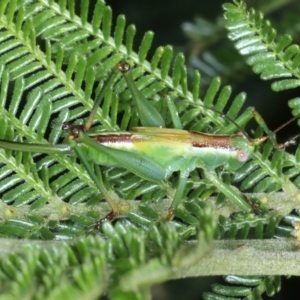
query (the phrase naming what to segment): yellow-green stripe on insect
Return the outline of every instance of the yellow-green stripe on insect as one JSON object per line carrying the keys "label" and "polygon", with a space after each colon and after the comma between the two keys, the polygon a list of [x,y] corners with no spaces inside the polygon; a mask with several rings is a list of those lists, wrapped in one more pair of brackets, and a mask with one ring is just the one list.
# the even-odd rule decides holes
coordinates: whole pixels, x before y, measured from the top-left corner
{"label": "yellow-green stripe on insect", "polygon": [[[86,168],[89,174],[112,208],[112,212],[101,221],[111,219],[119,213],[118,205],[103,187],[101,180],[96,175],[90,166],[89,161],[101,165],[122,167],[146,180],[161,183],[168,179],[175,171],[180,173],[177,189],[166,218],[171,219],[181,201],[190,172],[197,168],[202,168],[210,181],[236,205],[241,209],[248,212],[253,208],[241,193],[220,180],[215,171],[217,167],[222,166],[227,170],[232,171],[236,170],[248,160],[257,145],[263,142],[276,132],[298,117],[294,118],[267,136],[251,140],[244,131],[231,135],[215,135],[198,132],[190,132],[180,129],[165,128],[164,120],[158,111],[142,94],[137,88],[130,72],[130,66],[126,63],[121,63],[116,66],[97,100],[85,125],[79,126],[64,124],[70,131],[69,138],[70,144],[64,145],[48,145],[28,144],[0,141],[1,148],[19,151],[50,153],[68,153],[74,150]],[[136,105],[143,127],[135,127],[129,132],[112,132],[88,134],[98,107],[107,89],[113,82],[118,72],[122,72]]]}

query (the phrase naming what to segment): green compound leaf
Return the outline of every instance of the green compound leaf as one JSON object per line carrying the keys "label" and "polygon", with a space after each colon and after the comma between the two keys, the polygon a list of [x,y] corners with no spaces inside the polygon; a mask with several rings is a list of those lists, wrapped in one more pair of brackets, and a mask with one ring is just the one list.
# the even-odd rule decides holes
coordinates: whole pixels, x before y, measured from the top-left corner
{"label": "green compound leaf", "polygon": [[247,56],[247,63],[252,67],[254,72],[260,74],[263,80],[277,79],[272,85],[273,91],[280,91],[288,89],[292,89],[298,87],[300,83],[300,62],[299,60],[300,54],[298,45],[292,44],[292,39],[290,35],[285,35],[276,40],[276,30],[272,28],[270,22],[264,19],[263,14],[252,9],[247,10],[245,2],[240,0],[233,0],[234,4],[224,4],[226,27],[229,31],[228,36],[235,44],[236,49],[243,55]]}
{"label": "green compound leaf", "polygon": [[[216,170],[216,175],[227,186],[233,184],[240,189],[264,194],[267,208],[260,204],[260,199],[248,197],[255,204],[250,214],[237,212],[237,207],[231,204],[200,168],[191,173],[184,191],[185,200],[181,204],[172,222],[162,222],[177,185],[179,174],[175,174],[162,186],[142,179],[121,168],[101,167],[103,183],[109,192],[115,191],[122,199],[135,201],[124,201],[124,218],[113,224],[105,224],[100,232],[93,229],[93,223],[109,212],[109,208],[98,203],[104,199],[82,165],[71,155],[43,155],[11,150],[0,151],[0,218],[0,236],[29,240],[28,250],[2,251],[3,257],[0,261],[1,286],[8,287],[2,291],[4,297],[14,291],[15,298],[31,296],[33,288],[42,299],[97,298],[104,293],[116,298],[147,299],[152,284],[176,277],[179,272],[197,264],[212,248],[212,239],[257,239],[290,236],[292,222],[299,220],[298,216],[281,218],[292,210],[300,184],[300,147],[296,151],[296,156],[274,149],[272,142],[260,146],[248,162],[233,174],[222,168]],[[111,9],[100,0],[93,7],[89,1],[19,1],[2,0],[0,4],[0,136],[2,140],[17,141],[26,148],[26,143],[53,144],[65,143],[60,124],[67,121],[83,123],[115,65],[126,60],[131,66],[133,79],[139,91],[163,116],[167,127],[179,127],[211,134],[233,134],[240,130],[225,115],[243,128],[252,117],[252,109],[241,111],[246,98],[245,92],[233,96],[231,86],[223,86],[219,77],[214,75],[206,90],[200,92],[201,73],[195,71],[190,82],[184,56],[170,46],[158,47],[149,58],[153,32],[146,33],[135,53],[133,47],[136,30],[134,24],[126,27],[125,16],[119,16],[113,25]],[[231,38],[242,55],[248,55],[248,62],[264,80],[274,80],[272,87],[276,91],[299,86],[299,46],[293,44],[289,34],[276,40],[276,32],[258,11],[247,11],[243,1],[234,1],[234,4],[225,4],[227,24]],[[126,131],[141,124],[131,94],[123,77],[119,74],[108,88],[96,114],[91,132],[113,132]],[[256,297],[266,291],[270,296],[280,289],[280,277],[243,278],[233,277],[226,282],[234,286],[214,285],[213,294],[205,294],[206,299],[221,299],[225,297]],[[267,194],[282,190],[294,200],[269,205]],[[211,54],[204,53],[205,61],[215,67],[213,75],[220,66]],[[295,98],[288,104],[299,112],[299,99]],[[31,246],[36,238],[51,243],[45,242],[36,248]],[[97,237],[86,237],[89,228]],[[72,245],[56,242],[71,239]],[[98,175],[98,167],[92,166]]]}

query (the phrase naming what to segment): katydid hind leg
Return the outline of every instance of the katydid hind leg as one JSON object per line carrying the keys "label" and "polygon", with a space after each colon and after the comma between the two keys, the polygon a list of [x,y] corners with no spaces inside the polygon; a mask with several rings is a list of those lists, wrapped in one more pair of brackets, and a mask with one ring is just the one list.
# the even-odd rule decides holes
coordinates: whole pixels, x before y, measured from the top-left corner
{"label": "katydid hind leg", "polygon": [[94,105],[86,122],[84,125],[74,125],[66,123],[63,125],[66,125],[68,130],[70,130],[69,139],[72,147],[81,161],[90,177],[91,177],[98,189],[104,197],[110,206],[112,210],[110,213],[95,224],[95,228],[101,228],[103,222],[112,220],[119,214],[117,195],[113,192],[106,189],[103,183],[102,178],[100,173],[96,175],[93,169],[88,161],[83,154],[80,148],[74,140],[79,138],[81,132],[87,132],[91,127],[93,122],[96,115],[97,110],[100,104],[103,99],[105,94],[108,89],[112,84],[118,74],[117,69],[114,69],[104,84],[100,94],[94,104]]}
{"label": "katydid hind leg", "polygon": [[117,65],[117,69],[122,73],[126,82],[133,99],[136,105],[137,109],[141,122],[143,126],[154,127],[165,127],[165,123],[163,118],[158,110],[146,99],[142,93],[137,87],[132,76],[131,72],[131,68],[129,64],[125,63],[121,63]]}
{"label": "katydid hind leg", "polygon": [[112,210],[111,212],[99,221],[95,222],[95,227],[99,229],[103,223],[103,222],[112,220],[113,219],[119,214],[119,210],[117,201],[116,200],[116,195],[114,192],[113,194],[108,191],[105,187],[102,180],[101,174],[96,174],[87,160],[83,154],[80,148],[75,141],[70,141],[71,145],[74,150],[84,166],[87,172],[92,179],[96,185],[98,189],[102,194],[110,206]]}

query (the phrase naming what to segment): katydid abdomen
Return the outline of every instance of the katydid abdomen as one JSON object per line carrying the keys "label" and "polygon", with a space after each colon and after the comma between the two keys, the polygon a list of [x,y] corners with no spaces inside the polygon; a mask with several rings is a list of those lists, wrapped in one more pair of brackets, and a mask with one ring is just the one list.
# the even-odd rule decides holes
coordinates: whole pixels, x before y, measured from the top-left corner
{"label": "katydid abdomen", "polygon": [[86,158],[98,164],[112,166],[118,166],[128,164],[132,166],[132,172],[146,179],[154,181],[159,181],[168,178],[174,171],[189,172],[196,168],[205,166],[208,170],[212,170],[220,166],[224,166],[232,170],[234,170],[241,166],[247,159],[252,150],[248,140],[242,135],[210,135],[197,132],[189,132],[184,130],[150,127],[138,127],[127,133],[108,133],[89,135],[91,139],[105,147],[98,148],[92,147],[85,143],[79,144]]}

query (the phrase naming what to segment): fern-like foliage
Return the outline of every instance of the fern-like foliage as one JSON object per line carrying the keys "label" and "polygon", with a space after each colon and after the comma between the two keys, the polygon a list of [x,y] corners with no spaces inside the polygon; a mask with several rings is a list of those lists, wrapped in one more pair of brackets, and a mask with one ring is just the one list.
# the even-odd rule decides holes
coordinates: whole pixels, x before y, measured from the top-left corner
{"label": "fern-like foliage", "polygon": [[212,285],[212,289],[214,293],[205,293],[203,299],[207,300],[208,299],[212,300],[215,299],[227,299],[222,297],[228,296],[233,297],[244,297],[240,299],[262,299],[261,296],[264,292],[270,297],[279,291],[281,286],[281,281],[280,276],[269,276],[264,278],[256,277],[228,276],[224,278],[227,284],[228,282],[232,286],[227,286],[220,284],[216,284]]}
{"label": "fern-like foliage", "polygon": [[[153,37],[153,32],[146,33],[137,53],[132,50],[136,28],[132,25],[126,27],[124,15],[119,17],[112,29],[112,12],[103,0],[98,0],[94,7],[89,7],[91,2],[41,0],[1,0],[0,5],[0,139],[21,142],[24,151],[0,150],[0,237],[5,238],[18,238],[36,240],[72,240],[67,244],[51,242],[42,245],[28,242],[28,250],[13,249],[11,256],[4,254],[0,261],[0,278],[4,298],[14,291],[13,297],[30,296],[33,289],[37,291],[36,298],[93,299],[107,292],[112,298],[149,299],[151,285],[170,278],[191,276],[191,270],[211,248],[212,239],[256,239],[290,236],[292,221],[300,218],[296,215],[283,219],[294,207],[300,182],[299,147],[295,156],[274,148],[274,141],[259,145],[252,158],[234,174],[222,168],[217,170],[217,175],[232,192],[236,190],[231,185],[253,192],[247,198],[258,207],[258,214],[239,212],[238,208],[228,201],[211,178],[203,170],[195,170],[190,174],[182,203],[176,212],[175,220],[168,223],[160,222],[174,196],[179,174],[174,174],[162,185],[144,180],[124,169],[93,166],[96,173],[102,176],[104,187],[113,197],[124,199],[121,203],[124,218],[113,224],[105,224],[100,234],[93,227],[94,222],[107,214],[110,208],[102,201],[103,197],[81,163],[72,153],[45,155],[25,152],[27,143],[50,144],[67,144],[60,125],[64,122],[83,123],[115,65],[123,60],[133,65],[132,74],[139,91],[163,114],[167,128],[175,126],[167,105],[172,104],[173,111],[185,129],[215,134],[229,134],[238,132],[237,126],[244,127],[253,116],[251,108],[241,111],[246,98],[245,92],[232,97],[232,87],[222,85],[219,77],[204,80],[205,91],[200,91],[201,77],[199,71],[193,71],[190,82],[183,54],[174,55],[172,46],[158,47],[151,58],[147,58]],[[297,86],[299,51],[287,35],[276,43],[274,32],[261,14],[246,10],[244,1],[225,4],[227,27],[242,53],[250,54],[248,61],[263,79],[279,79],[272,84],[276,91]],[[130,92],[123,77],[118,75],[104,96],[96,115],[91,132],[112,132],[127,131],[141,123]],[[279,280],[267,277],[258,279],[247,289],[215,286],[212,291],[225,296],[249,295],[270,290],[269,286],[277,284]],[[285,208],[278,204],[283,195],[289,204]],[[269,192],[285,191],[270,199]],[[247,285],[245,280],[235,280],[234,284]],[[90,233],[100,236],[85,237]],[[262,134],[258,129],[254,137]]]}
{"label": "fern-like foliage", "polygon": [[[3,65],[1,85],[2,96],[3,123],[1,139],[54,144],[60,141],[61,129],[59,125],[51,128],[50,121],[61,122],[77,120],[92,108],[93,101],[102,87],[102,80],[106,78],[117,63],[124,59],[139,66],[132,71],[138,87],[149,98],[156,100],[164,100],[160,92],[167,88],[171,99],[182,98],[195,103],[199,97],[199,73],[195,73],[192,93],[188,91],[184,57],[180,54],[174,59],[172,47],[158,48],[150,62],[144,61],[154,35],[147,32],[137,54],[131,50],[135,30],[133,26],[127,27],[125,46],[120,43],[124,38],[125,19],[121,16],[117,21],[114,38],[110,37],[111,11],[101,0],[96,6],[91,24],[86,21],[88,6],[82,4],[81,9],[82,15],[80,19],[76,14],[74,5],[65,6],[64,1],[59,4],[52,2],[38,3],[31,1],[19,7],[17,3],[7,1],[2,3],[2,34],[1,53],[6,53],[0,58]],[[39,209],[47,202],[54,208],[57,220],[64,218],[67,210],[74,212],[73,206],[86,201],[90,204],[98,203],[101,198],[94,184],[81,165],[76,162],[74,157],[63,155],[40,156],[35,154],[33,159],[28,155],[6,151],[2,156],[3,163],[1,189],[3,202],[17,207],[27,204],[33,209]],[[136,109],[131,104],[131,97],[123,79],[119,78],[107,94],[97,113],[93,130],[104,131],[126,130],[138,124]],[[106,173],[111,187],[117,186],[122,197],[126,199],[136,199],[141,196],[143,201],[149,199],[161,200],[168,194],[168,190],[163,191],[155,184],[146,182],[127,172],[108,169]],[[235,126],[210,110],[195,108],[187,110],[186,102],[178,106],[178,113],[184,126],[188,129],[216,132],[221,128],[223,132],[234,132]],[[214,106],[216,110],[222,111],[230,97],[231,91],[230,87],[221,88],[221,82],[217,77],[212,82],[203,100],[205,106]],[[239,112],[245,99],[245,94],[240,94],[234,100],[227,116],[234,119]],[[250,119],[251,115],[248,111],[237,120],[242,126]],[[174,61],[172,78],[168,76],[170,72],[172,59]],[[167,114],[166,123],[171,126],[171,119]],[[14,132],[23,137],[14,137]],[[164,101],[156,101],[158,106]],[[31,30],[25,34],[26,28]]]}
{"label": "fern-like foliage", "polygon": [[236,47],[242,55],[248,55],[247,63],[252,66],[254,72],[260,74],[263,80],[277,79],[272,85],[273,90],[277,91],[294,88],[300,85],[299,76],[300,53],[298,45],[292,44],[292,39],[290,35],[285,35],[278,40],[280,41],[275,41],[276,36],[276,32],[271,26],[270,22],[264,19],[263,14],[252,9],[247,12],[245,2],[236,0],[233,4],[225,4],[224,7],[226,11],[225,16],[227,20],[226,27],[230,31],[229,38],[234,41]]}
{"label": "fern-like foliage", "polygon": [[[103,226],[103,231],[109,240],[96,236],[90,236],[86,238],[77,239],[74,243],[67,245],[62,243],[54,249],[54,245],[46,242],[42,243],[33,243],[22,249],[15,248],[15,252],[0,260],[1,285],[3,288],[0,295],[4,299],[20,299],[24,297],[28,299],[55,299],[59,298],[68,299],[96,299],[100,295],[107,293],[113,298],[128,297],[132,299],[148,299],[150,285],[162,279],[167,279],[179,269],[188,266],[191,262],[185,258],[184,253],[194,252],[194,261],[201,259],[210,248],[215,224],[214,220],[205,218],[206,222],[211,224],[205,230],[198,226],[199,243],[187,247],[183,249],[180,242],[181,238],[173,224],[169,223],[153,225],[148,232],[132,225],[118,223],[115,227],[108,223]],[[146,254],[150,249],[154,256],[150,260]],[[8,247],[14,247],[7,241]],[[35,294],[31,295],[34,288]]]}
{"label": "fern-like foliage", "polygon": [[[261,74],[261,78],[264,80],[276,79],[272,84],[273,91],[280,91],[286,89],[291,89],[299,86],[299,64],[300,54],[298,45],[291,45],[292,41],[290,35],[285,35],[276,41],[276,31],[271,26],[270,22],[264,19],[262,13],[256,11],[252,9],[247,11],[245,1],[233,1],[234,3],[224,5],[225,12],[226,26],[229,31],[228,37],[235,42],[235,46],[241,54],[247,56],[247,63],[251,65],[255,73]],[[295,157],[290,156],[281,151],[273,152],[273,147],[270,143],[266,143],[263,147],[261,154],[254,154],[254,160],[247,162],[240,171],[241,173],[235,175],[235,181],[242,181],[241,186],[244,190],[253,187],[255,191],[273,191],[281,189],[289,190],[291,186],[288,182],[289,178],[293,178],[294,182],[298,187],[299,178],[296,177],[299,173],[299,165]],[[289,105],[295,108],[293,112],[296,115],[300,113],[295,105],[298,103],[297,98],[290,100]],[[286,167],[291,167],[285,174],[282,169]],[[266,176],[266,169],[270,176]],[[257,166],[262,166],[264,171]],[[292,193],[296,190],[292,188]]]}
{"label": "fern-like foliage", "polygon": [[[292,43],[292,38],[288,33],[276,40],[276,30],[271,25],[270,21],[266,20],[261,12],[257,12],[253,9],[247,10],[245,2],[237,0],[232,4],[224,4],[225,11],[226,27],[229,31],[229,38],[235,42],[235,46],[238,50],[240,54],[247,56],[247,62],[252,68],[255,73],[259,74],[263,80],[273,80],[272,87],[273,91],[280,91],[299,87],[300,83],[300,55],[299,46]],[[290,108],[294,108],[293,112],[294,116],[299,114],[299,99],[298,97],[289,101]]]}

